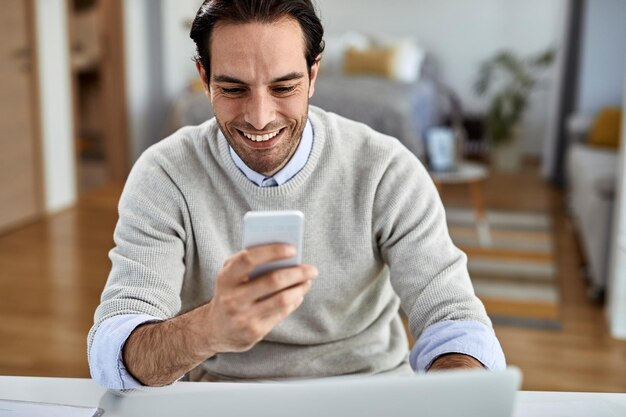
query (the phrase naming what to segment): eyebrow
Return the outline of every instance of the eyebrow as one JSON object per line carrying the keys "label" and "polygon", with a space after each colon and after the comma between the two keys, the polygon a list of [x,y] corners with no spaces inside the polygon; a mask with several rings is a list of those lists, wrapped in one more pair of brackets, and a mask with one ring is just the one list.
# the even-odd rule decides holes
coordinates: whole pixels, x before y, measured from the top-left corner
{"label": "eyebrow", "polygon": [[[300,72],[291,72],[291,73],[272,79],[270,83],[276,83],[280,82],[296,80],[304,78],[304,73]],[[226,75],[216,75],[212,77],[213,82],[221,83],[221,82],[246,85],[247,83],[234,77]]]}

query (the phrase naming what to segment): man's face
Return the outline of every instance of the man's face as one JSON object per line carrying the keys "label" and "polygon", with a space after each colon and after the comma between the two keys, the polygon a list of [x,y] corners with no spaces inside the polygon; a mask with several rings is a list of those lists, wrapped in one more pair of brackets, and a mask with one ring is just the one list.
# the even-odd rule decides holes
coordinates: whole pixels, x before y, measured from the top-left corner
{"label": "man's face", "polygon": [[271,24],[254,23],[240,24],[217,24],[213,31],[211,45],[211,78],[207,81],[203,69],[198,64],[198,69],[207,89],[219,126],[229,143],[242,160],[252,169],[267,176],[271,176],[285,166],[297,148],[307,120],[308,101],[312,94],[319,64],[312,66],[309,80],[305,55],[305,44],[302,30],[296,19],[286,18]]}

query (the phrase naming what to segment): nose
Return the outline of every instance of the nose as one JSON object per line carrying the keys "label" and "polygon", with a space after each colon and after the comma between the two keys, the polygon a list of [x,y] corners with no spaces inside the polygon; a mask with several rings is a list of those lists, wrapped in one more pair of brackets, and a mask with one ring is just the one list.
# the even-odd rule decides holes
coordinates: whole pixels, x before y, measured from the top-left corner
{"label": "nose", "polygon": [[256,129],[260,131],[264,129],[269,123],[275,120],[275,105],[273,97],[266,92],[252,92],[247,100],[245,112],[245,120]]}

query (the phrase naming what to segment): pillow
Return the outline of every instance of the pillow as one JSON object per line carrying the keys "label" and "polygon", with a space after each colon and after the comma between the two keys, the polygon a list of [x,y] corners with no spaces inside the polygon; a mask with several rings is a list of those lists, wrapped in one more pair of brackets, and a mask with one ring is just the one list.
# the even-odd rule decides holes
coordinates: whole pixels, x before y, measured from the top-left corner
{"label": "pillow", "polygon": [[357,32],[346,32],[340,35],[329,35],[325,36],[325,48],[322,57],[320,70],[321,74],[341,74],[344,63],[344,57],[347,50],[351,48],[361,50],[366,49],[370,47],[370,41],[366,36]]}
{"label": "pillow", "polygon": [[346,51],[344,58],[344,73],[348,75],[371,75],[394,79],[394,70],[396,58],[396,51],[391,48],[372,48],[364,50],[359,50],[351,48]]}
{"label": "pillow", "polygon": [[391,48],[395,49],[397,54],[394,71],[394,79],[409,83],[413,83],[417,81],[421,74],[421,70],[425,59],[425,55],[424,51],[412,37],[397,37],[385,35],[380,35],[372,37],[372,47]]}
{"label": "pillow", "polygon": [[587,140],[588,145],[613,148],[617,149],[620,145],[621,131],[622,112],[620,108],[610,107],[601,109],[595,119]]}
{"label": "pillow", "polygon": [[421,64],[423,60],[423,54],[415,44],[407,41],[401,41],[394,44],[389,43],[385,45],[375,46],[365,49],[358,50],[354,48],[349,48],[345,54],[343,64],[344,73],[348,75],[359,75],[357,74],[378,76],[407,83],[414,83],[419,79]]}

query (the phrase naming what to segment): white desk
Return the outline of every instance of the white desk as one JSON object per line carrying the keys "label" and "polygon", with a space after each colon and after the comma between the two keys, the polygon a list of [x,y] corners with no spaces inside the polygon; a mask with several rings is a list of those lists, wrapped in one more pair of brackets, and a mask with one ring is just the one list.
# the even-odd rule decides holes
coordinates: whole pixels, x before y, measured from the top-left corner
{"label": "white desk", "polygon": [[[625,417],[626,413],[626,394],[584,393],[556,392],[538,392],[522,391],[518,393],[514,417]],[[0,376],[0,399],[5,399],[56,403],[80,406],[97,407],[106,390],[98,386],[89,379],[22,377]],[[180,382],[175,385],[176,390],[192,391],[206,389],[206,383],[198,383]],[[175,387],[162,388],[170,389]]]}

